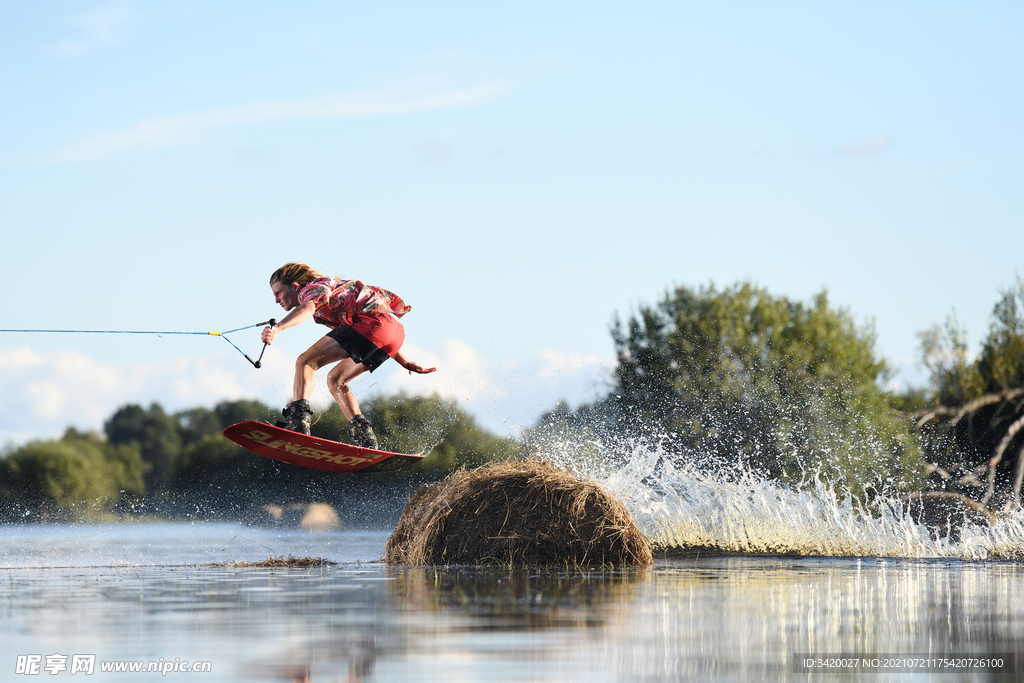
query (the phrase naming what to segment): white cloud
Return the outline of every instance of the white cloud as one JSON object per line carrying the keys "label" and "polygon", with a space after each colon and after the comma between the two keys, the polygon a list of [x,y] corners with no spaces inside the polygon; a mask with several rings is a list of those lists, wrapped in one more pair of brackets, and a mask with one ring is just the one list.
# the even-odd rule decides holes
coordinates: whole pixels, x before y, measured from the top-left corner
{"label": "white cloud", "polygon": [[66,405],[65,395],[54,381],[41,381],[27,387],[25,392],[28,399],[28,405],[35,415],[45,418],[54,418],[62,413]]}
{"label": "white cloud", "polygon": [[78,57],[104,45],[114,43],[121,39],[126,31],[134,25],[137,16],[134,10],[125,3],[115,3],[81,16],[76,17],[71,20],[81,32],[79,37],[60,41],[53,45],[53,49],[58,55],[66,57]]}
{"label": "white cloud", "polygon": [[556,401],[565,400],[574,405],[604,396],[610,384],[610,375],[615,359],[591,355],[578,355],[550,350],[541,350],[527,364],[503,364],[484,358],[465,342],[457,339],[445,339],[437,351],[421,349],[411,345],[403,346],[403,353],[420,364],[437,367],[438,371],[428,375],[412,375],[396,366],[389,377],[373,390],[383,395],[401,391],[412,394],[436,394],[454,401],[479,420],[480,424],[499,433],[510,431],[514,433],[532,425],[541,414],[554,407]]}
{"label": "white cloud", "polygon": [[213,129],[233,126],[290,121],[376,116],[421,112],[471,106],[499,96],[508,89],[504,81],[493,81],[475,87],[422,94],[392,89],[298,101],[269,102],[158,118],[140,122],[122,130],[99,135],[27,161],[38,163],[66,163],[100,159],[131,149],[172,147],[196,142]]}
{"label": "white cloud", "polygon": [[[200,406],[210,407],[223,400],[257,399],[276,409],[290,401],[294,356],[271,346],[265,353],[262,369],[256,370],[232,353],[162,359],[158,361],[129,364],[104,362],[77,351],[38,352],[28,347],[0,348],[0,443],[58,437],[68,426],[101,432],[104,421],[120,407],[133,402],[146,406],[156,401],[169,412]],[[614,360],[592,355],[576,355],[550,350],[541,351],[527,364],[502,364],[488,358],[462,340],[451,338],[430,349],[406,345],[402,352],[417,363],[439,368],[430,375],[412,375],[391,361],[375,373],[362,375],[352,385],[361,400],[403,392],[413,395],[437,394],[455,402],[485,427],[499,433],[516,433],[563,399],[575,404],[605,395]],[[325,386],[326,371],[319,372],[312,401],[320,410],[332,402]]]}
{"label": "white cloud", "polygon": [[263,369],[255,370],[245,363],[227,359],[231,356],[209,356],[171,359],[158,362],[121,365],[105,363],[75,351],[38,352],[24,346],[16,349],[0,348],[0,441],[23,441],[29,438],[47,438],[57,436],[69,426],[87,430],[101,430],[103,422],[118,408],[129,403],[147,404],[156,401],[169,411],[204,405],[209,407],[220,401],[256,397],[272,405],[283,404],[290,394],[293,367],[290,359],[271,348],[265,353]]}
{"label": "white cloud", "polygon": [[36,367],[45,363],[46,359],[28,347],[20,347],[22,348],[7,350],[0,350],[0,370],[7,372],[16,370]]}
{"label": "white cloud", "polygon": [[402,353],[411,360],[425,367],[437,367],[439,371],[425,375],[412,374],[397,366],[384,384],[386,394],[401,391],[411,394],[435,394],[458,401],[478,401],[488,398],[497,398],[503,395],[503,391],[495,387],[489,366],[472,347],[459,339],[444,339],[437,351],[428,351],[409,344],[403,346]]}

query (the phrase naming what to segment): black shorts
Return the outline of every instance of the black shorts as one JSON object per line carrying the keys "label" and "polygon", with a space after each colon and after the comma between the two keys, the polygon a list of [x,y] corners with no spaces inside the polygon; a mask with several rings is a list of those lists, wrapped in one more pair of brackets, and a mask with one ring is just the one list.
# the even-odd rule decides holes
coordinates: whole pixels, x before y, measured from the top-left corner
{"label": "black shorts", "polygon": [[345,324],[333,329],[325,335],[334,339],[355,362],[363,364],[371,373],[390,357],[387,354],[351,327]]}

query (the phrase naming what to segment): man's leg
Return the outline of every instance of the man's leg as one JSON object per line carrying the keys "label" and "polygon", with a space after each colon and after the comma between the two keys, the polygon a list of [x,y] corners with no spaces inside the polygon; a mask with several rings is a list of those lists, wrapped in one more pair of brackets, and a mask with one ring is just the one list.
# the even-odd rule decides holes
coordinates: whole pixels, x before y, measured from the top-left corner
{"label": "man's leg", "polygon": [[329,372],[327,376],[327,385],[329,391],[338,404],[346,418],[351,421],[354,417],[361,414],[357,399],[349,386],[348,382],[366,371],[367,367],[361,363],[357,363],[345,354],[345,358],[339,361]]}
{"label": "man's leg", "polygon": [[362,416],[357,400],[347,382],[367,371],[367,367],[361,363],[357,363],[350,358],[344,358],[328,374],[328,389],[349,421],[349,439],[356,445],[377,450],[378,444],[369,421]]}
{"label": "man's leg", "polygon": [[351,361],[348,354],[337,341],[326,335],[297,357],[293,385],[293,400],[309,399],[314,389],[316,371],[325,366],[338,361],[347,360]]}
{"label": "man's leg", "polygon": [[316,371],[325,365],[342,360],[351,360],[337,341],[325,336],[297,358],[293,386],[293,401],[287,405],[283,411],[284,420],[277,425],[298,433],[309,434],[312,414],[308,401],[313,392]]}

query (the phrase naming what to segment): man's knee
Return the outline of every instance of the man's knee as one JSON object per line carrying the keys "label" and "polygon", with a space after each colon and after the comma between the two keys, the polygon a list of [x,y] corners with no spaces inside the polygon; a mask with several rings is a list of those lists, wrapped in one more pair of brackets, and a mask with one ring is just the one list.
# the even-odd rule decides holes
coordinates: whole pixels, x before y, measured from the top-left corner
{"label": "man's knee", "polygon": [[348,392],[349,388],[347,383],[340,373],[331,372],[327,378],[330,388],[335,391]]}
{"label": "man's knee", "polygon": [[320,367],[318,355],[308,352],[304,352],[297,357],[296,362],[296,369],[310,368],[315,371]]}

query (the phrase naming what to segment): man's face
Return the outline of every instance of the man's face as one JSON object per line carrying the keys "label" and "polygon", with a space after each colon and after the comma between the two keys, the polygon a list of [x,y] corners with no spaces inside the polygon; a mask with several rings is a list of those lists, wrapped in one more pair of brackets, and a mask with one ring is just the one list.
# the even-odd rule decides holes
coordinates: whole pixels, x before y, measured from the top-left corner
{"label": "man's face", "polygon": [[289,311],[299,305],[298,292],[300,288],[297,283],[286,284],[279,282],[275,282],[271,287],[275,300],[284,310]]}

